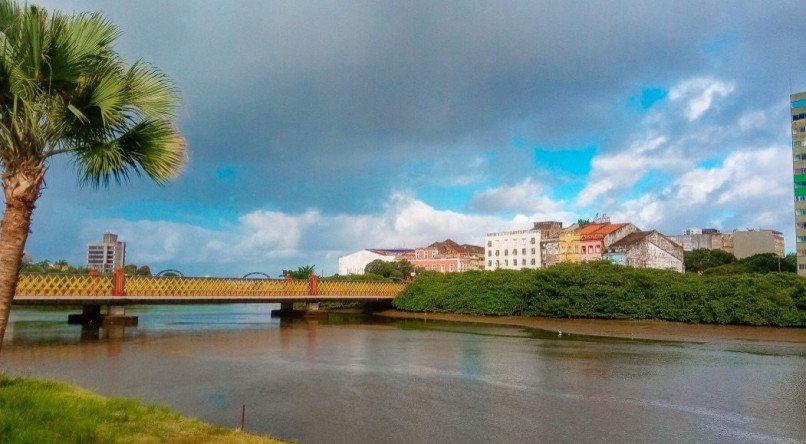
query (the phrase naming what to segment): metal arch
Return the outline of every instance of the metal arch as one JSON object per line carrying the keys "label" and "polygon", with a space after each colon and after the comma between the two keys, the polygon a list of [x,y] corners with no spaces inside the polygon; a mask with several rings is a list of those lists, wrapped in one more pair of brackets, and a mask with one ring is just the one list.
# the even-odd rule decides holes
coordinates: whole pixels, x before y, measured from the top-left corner
{"label": "metal arch", "polygon": [[155,276],[160,277],[164,275],[166,273],[172,273],[176,274],[180,277],[185,277],[183,273],[178,270],[174,269],[166,269],[157,273]]}
{"label": "metal arch", "polygon": [[266,278],[267,279],[271,279],[271,278],[268,274],[261,272],[252,272],[245,274],[242,278],[242,279],[246,279],[253,275],[256,276],[262,276]]}

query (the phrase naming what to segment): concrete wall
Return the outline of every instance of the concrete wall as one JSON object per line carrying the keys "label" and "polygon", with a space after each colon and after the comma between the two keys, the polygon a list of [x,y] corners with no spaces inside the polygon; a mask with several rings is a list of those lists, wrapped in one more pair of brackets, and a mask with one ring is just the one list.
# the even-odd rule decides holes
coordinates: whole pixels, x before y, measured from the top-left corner
{"label": "concrete wall", "polygon": [[671,269],[680,272],[684,272],[684,253],[682,247],[673,242],[656,232],[654,232],[634,244],[628,246],[626,253],[627,264],[634,267],[639,268]]}
{"label": "concrete wall", "polygon": [[368,264],[374,260],[379,259],[388,262],[393,262],[396,258],[391,255],[381,255],[368,250],[362,250],[351,254],[339,257],[338,262],[338,275],[360,274],[364,274],[364,270],[367,264]]}
{"label": "concrete wall", "polygon": [[762,253],[774,253],[783,256],[783,239],[781,235],[769,230],[757,230],[755,231],[735,231],[733,234],[733,254],[739,259]]}

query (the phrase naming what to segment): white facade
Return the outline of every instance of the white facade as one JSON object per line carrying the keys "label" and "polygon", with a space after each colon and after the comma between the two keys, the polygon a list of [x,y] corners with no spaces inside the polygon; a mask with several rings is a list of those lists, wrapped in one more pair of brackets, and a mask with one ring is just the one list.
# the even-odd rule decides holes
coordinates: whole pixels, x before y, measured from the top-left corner
{"label": "white facade", "polygon": [[396,256],[392,254],[384,254],[369,250],[361,250],[351,254],[339,257],[338,262],[338,275],[363,274],[366,267],[369,263],[377,259],[388,262],[392,262],[395,261]]}
{"label": "white facade", "polygon": [[538,229],[493,233],[485,234],[485,270],[506,269],[520,270],[524,268],[535,269],[541,268],[541,234]]}
{"label": "white facade", "polygon": [[87,247],[87,268],[91,269],[95,269],[100,272],[110,272],[125,265],[125,255],[126,243],[119,241],[117,235],[110,233],[105,233],[101,243],[90,243]]}

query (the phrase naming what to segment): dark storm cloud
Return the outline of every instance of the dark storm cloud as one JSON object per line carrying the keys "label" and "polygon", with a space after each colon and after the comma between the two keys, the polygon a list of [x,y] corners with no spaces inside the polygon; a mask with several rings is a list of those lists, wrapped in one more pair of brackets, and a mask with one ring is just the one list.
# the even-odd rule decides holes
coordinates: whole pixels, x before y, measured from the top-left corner
{"label": "dark storm cloud", "polygon": [[79,1],[43,1],[46,6],[72,11],[101,10],[123,29],[119,49],[130,60],[141,58],[156,64],[175,80],[185,101],[180,124],[191,146],[191,161],[184,175],[163,189],[135,180],[130,186],[105,192],[77,191],[72,170],[52,167],[43,203],[60,209],[36,214],[34,229],[58,242],[84,218],[110,215],[126,205],[140,209],[132,218],[165,218],[161,213],[149,214],[149,202],[194,202],[224,211],[248,211],[259,207],[292,212],[315,206],[325,212],[367,212],[381,207],[393,189],[424,187],[481,171],[471,160],[484,157],[488,183],[519,184],[529,157],[522,152],[512,157],[521,164],[507,163],[513,134],[551,149],[600,142],[602,152],[623,149],[634,129],[636,116],[626,111],[625,98],[638,95],[643,87],[669,88],[688,77],[710,76],[736,82],[736,90],[712,123],[734,124],[738,116],[731,109],[768,108],[787,97],[790,76],[795,90],[806,88],[805,60],[799,2],[502,2],[435,1],[379,2],[155,1],[131,2]]}

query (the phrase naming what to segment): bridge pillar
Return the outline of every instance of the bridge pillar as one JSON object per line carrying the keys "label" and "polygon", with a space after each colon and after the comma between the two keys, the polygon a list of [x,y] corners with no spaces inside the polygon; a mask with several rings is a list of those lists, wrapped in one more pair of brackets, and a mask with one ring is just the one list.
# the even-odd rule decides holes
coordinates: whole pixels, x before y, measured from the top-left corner
{"label": "bridge pillar", "polygon": [[272,310],[271,315],[273,317],[286,317],[294,315],[294,309],[293,311],[294,302],[280,302],[280,310]]}
{"label": "bridge pillar", "polygon": [[68,315],[68,324],[76,324],[88,326],[96,326],[101,325],[104,317],[101,313],[101,305],[84,305],[82,308],[82,313],[78,314],[72,314]]}
{"label": "bridge pillar", "polygon": [[121,305],[108,305],[107,314],[103,319],[103,326],[138,326],[138,317],[134,316],[126,316],[125,306]]}

